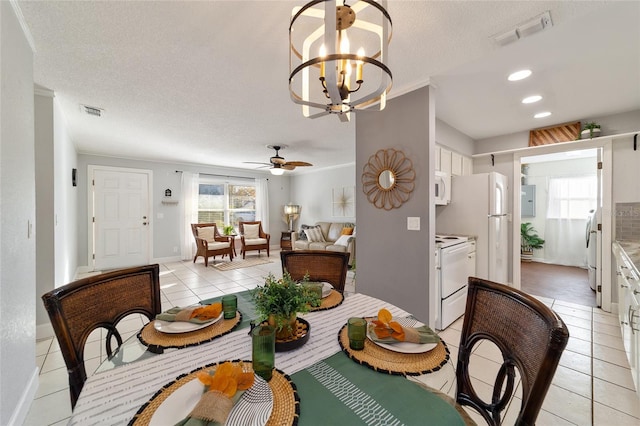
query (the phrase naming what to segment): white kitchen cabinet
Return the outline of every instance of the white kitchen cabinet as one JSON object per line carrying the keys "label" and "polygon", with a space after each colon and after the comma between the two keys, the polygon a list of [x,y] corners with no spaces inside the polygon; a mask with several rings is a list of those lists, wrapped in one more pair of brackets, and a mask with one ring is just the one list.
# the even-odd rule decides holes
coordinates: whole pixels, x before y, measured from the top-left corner
{"label": "white kitchen cabinet", "polygon": [[454,176],[461,176],[462,174],[462,160],[463,156],[460,154],[456,152],[452,152],[451,155],[451,175]]}
{"label": "white kitchen cabinet", "polygon": [[462,159],[462,174],[463,176],[467,176],[473,174],[473,162],[471,157],[463,156]]}
{"label": "white kitchen cabinet", "polygon": [[640,274],[634,265],[628,257],[621,246],[617,242],[613,244],[613,251],[616,262],[616,272],[618,289],[619,317],[624,348],[630,365],[632,375],[637,392],[640,397]]}
{"label": "white kitchen cabinet", "polygon": [[437,171],[441,171],[441,150],[440,146],[436,145],[435,148],[434,152],[435,170]]}
{"label": "white kitchen cabinet", "polygon": [[440,171],[444,172],[450,175],[451,175],[452,171],[452,152],[449,150],[441,147],[440,154]]}

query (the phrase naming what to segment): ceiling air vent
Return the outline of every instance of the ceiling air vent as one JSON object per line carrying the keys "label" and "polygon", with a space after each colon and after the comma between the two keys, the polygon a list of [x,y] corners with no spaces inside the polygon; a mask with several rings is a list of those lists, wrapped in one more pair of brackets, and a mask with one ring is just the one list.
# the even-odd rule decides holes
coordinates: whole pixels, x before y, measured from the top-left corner
{"label": "ceiling air vent", "polygon": [[101,116],[104,111],[103,109],[95,107],[85,105],[81,105],[81,110],[85,112],[88,115],[99,117],[101,117]]}
{"label": "ceiling air vent", "polygon": [[529,36],[545,29],[554,26],[551,18],[550,11],[546,11],[546,12],[519,24],[512,28],[499,34],[492,36],[495,43],[501,46],[507,45],[520,39],[521,38]]}

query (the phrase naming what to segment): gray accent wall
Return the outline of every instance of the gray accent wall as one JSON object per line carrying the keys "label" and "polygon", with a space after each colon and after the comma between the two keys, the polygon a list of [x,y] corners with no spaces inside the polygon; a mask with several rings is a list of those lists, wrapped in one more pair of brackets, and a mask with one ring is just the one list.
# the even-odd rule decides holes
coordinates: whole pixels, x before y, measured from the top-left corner
{"label": "gray accent wall", "polygon": [[0,425],[22,424],[37,388],[38,374],[35,358],[35,281],[36,241],[34,133],[33,52],[21,28],[11,2],[1,1],[0,6],[0,264]]}
{"label": "gray accent wall", "polygon": [[[433,200],[432,177],[434,173],[434,160],[432,154],[435,144],[435,99],[434,89],[428,86],[390,100],[383,111],[361,111],[356,114],[356,170],[358,174],[356,181],[357,251],[357,269],[356,288],[358,292],[382,299],[415,315],[420,321],[428,323],[433,310],[432,285],[434,277],[434,235],[435,209],[429,200]],[[378,150],[389,148],[402,151],[412,162],[416,174],[415,187],[410,199],[399,208],[391,210],[379,209],[369,202],[363,192],[360,177],[364,166]],[[407,230],[407,217],[420,217],[420,231]]]}

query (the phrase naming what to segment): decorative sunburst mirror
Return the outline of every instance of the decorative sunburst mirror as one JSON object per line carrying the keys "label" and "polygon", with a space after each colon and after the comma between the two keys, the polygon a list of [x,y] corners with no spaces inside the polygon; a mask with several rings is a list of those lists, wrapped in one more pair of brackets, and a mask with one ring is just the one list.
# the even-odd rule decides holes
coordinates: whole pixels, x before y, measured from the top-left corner
{"label": "decorative sunburst mirror", "polygon": [[411,194],[414,188],[415,172],[411,160],[406,157],[403,152],[393,149],[381,149],[369,158],[368,163],[364,166],[362,176],[363,191],[366,195],[369,201],[378,208],[389,210],[400,207],[404,203],[409,200]]}

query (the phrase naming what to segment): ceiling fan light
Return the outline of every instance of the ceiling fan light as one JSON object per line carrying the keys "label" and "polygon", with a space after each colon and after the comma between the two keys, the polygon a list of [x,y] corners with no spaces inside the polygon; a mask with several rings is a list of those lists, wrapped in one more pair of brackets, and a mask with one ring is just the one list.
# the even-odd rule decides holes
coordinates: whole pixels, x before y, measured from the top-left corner
{"label": "ceiling fan light", "polygon": [[271,168],[270,171],[272,175],[276,175],[277,176],[283,175],[285,170],[284,169],[277,167],[279,168]]}

